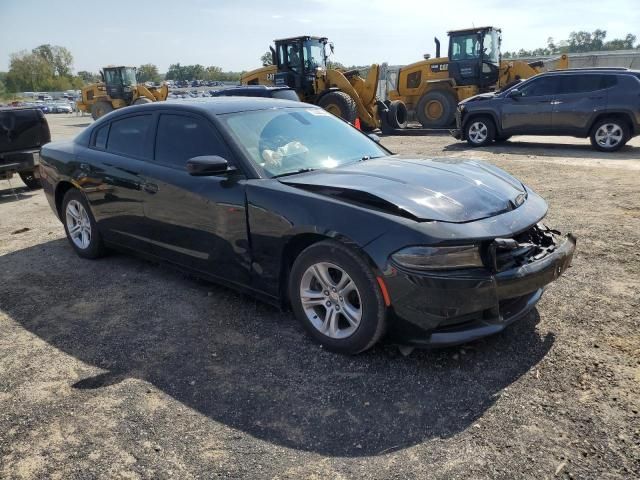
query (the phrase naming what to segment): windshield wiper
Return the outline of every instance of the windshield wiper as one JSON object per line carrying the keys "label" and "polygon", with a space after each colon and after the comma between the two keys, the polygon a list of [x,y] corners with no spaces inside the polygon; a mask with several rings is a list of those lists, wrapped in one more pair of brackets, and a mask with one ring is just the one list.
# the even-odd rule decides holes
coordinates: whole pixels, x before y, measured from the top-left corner
{"label": "windshield wiper", "polygon": [[287,172],[276,175],[275,175],[271,178],[277,178],[303,173],[314,171],[317,169],[311,168],[302,168],[295,171]]}

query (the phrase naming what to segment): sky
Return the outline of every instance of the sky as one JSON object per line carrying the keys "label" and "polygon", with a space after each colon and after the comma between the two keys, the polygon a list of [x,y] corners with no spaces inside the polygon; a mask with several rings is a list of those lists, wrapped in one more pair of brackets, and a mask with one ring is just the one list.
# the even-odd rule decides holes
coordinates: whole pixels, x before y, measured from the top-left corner
{"label": "sky", "polygon": [[273,39],[308,34],[328,37],[335,45],[334,60],[346,65],[365,65],[373,63],[406,64],[420,60],[425,53],[435,54],[433,36],[439,37],[446,53],[447,30],[489,25],[503,28],[503,51],[544,47],[548,37],[565,40],[571,31],[603,29],[608,31],[607,39],[620,38],[631,32],[640,39],[640,9],[637,0],[617,0],[612,11],[611,2],[580,0],[538,0],[529,2],[508,0],[461,0],[436,2],[427,0],[234,0],[186,0],[139,2],[115,0],[0,0],[0,71],[8,71],[10,54],[46,43],[67,47],[74,56],[74,69],[97,72],[103,65],[120,64],[136,66],[152,62],[164,73],[171,63],[215,65],[225,70],[249,70],[260,66],[260,56],[267,50]]}

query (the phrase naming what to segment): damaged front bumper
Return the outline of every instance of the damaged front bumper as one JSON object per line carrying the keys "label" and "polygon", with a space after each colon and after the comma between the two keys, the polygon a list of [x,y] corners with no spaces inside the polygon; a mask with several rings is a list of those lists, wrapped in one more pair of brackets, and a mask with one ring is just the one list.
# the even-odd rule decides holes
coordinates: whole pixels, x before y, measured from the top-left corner
{"label": "damaged front bumper", "polygon": [[410,272],[397,269],[394,276],[385,278],[392,302],[389,326],[389,338],[393,343],[421,347],[441,347],[464,343],[497,333],[524,316],[535,307],[547,285],[561,276],[571,263],[577,240],[572,234],[561,237],[553,232],[553,242],[535,255],[521,262],[506,262],[504,252],[488,259],[486,263],[497,265],[499,269],[492,268],[446,272]]}

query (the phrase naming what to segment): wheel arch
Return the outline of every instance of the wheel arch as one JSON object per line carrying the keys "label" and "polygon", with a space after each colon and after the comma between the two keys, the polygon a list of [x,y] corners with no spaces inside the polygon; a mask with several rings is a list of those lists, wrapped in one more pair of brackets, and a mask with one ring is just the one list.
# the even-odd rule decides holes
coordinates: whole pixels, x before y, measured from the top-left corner
{"label": "wheel arch", "polygon": [[497,134],[503,132],[496,113],[491,111],[475,111],[469,113],[465,116],[461,126],[462,131],[464,132],[468,124],[474,119],[481,117],[489,117],[493,121],[495,129]]}
{"label": "wheel arch", "polygon": [[610,112],[601,112],[596,115],[591,121],[587,132],[587,136],[593,132],[594,127],[596,123],[606,118],[619,118],[623,120],[628,128],[632,136],[638,133],[638,129],[634,128],[634,124],[633,117],[629,112],[617,111],[612,111]]}
{"label": "wheel arch", "polygon": [[380,275],[379,269],[373,260],[358,243],[347,236],[343,234],[335,232],[320,233],[307,231],[298,233],[289,238],[283,247],[282,251],[279,280],[279,289],[280,301],[282,308],[289,308],[288,282],[291,270],[295,261],[304,250],[312,245],[323,241],[332,240],[340,243],[357,252],[365,261],[372,270],[376,276]]}
{"label": "wheel arch", "polygon": [[56,185],[55,192],[55,201],[56,211],[60,220],[63,218],[62,211],[62,204],[65,194],[71,189],[77,188],[69,181],[61,181]]}

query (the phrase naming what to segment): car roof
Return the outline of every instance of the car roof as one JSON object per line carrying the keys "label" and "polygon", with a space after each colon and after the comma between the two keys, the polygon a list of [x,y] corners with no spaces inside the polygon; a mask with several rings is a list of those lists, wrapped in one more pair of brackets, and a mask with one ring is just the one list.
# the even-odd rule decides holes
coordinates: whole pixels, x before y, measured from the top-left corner
{"label": "car roof", "polygon": [[196,98],[181,100],[170,100],[131,106],[121,110],[117,110],[116,113],[122,112],[124,114],[134,112],[133,108],[139,110],[170,109],[188,111],[198,111],[209,114],[217,115],[247,111],[286,108],[320,108],[307,103],[264,97],[221,96],[221,97]]}
{"label": "car roof", "polygon": [[631,74],[636,75],[640,74],[640,70],[634,70],[622,67],[589,67],[587,68],[579,68],[556,70],[542,73],[542,75],[548,76],[551,75],[582,74],[600,74],[604,73],[611,74]]}

